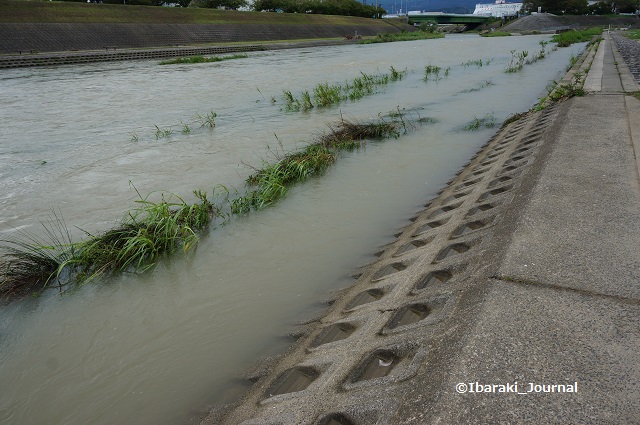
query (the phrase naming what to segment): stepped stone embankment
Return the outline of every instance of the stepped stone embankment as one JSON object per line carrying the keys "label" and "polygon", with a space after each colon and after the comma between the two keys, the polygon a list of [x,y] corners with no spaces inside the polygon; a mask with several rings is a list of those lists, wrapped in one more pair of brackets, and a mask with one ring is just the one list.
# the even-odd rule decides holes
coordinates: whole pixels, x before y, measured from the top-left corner
{"label": "stepped stone embankment", "polygon": [[371,20],[371,22],[355,23],[351,25],[298,25],[268,24],[185,24],[119,23],[0,23],[0,54],[16,54],[30,52],[52,52],[102,50],[109,48],[123,49],[128,48],[146,48],[217,43],[332,38],[341,38],[355,34],[370,36],[380,33],[394,33],[402,31],[397,26]]}
{"label": "stepped stone embankment", "polygon": [[352,22],[334,25],[265,23],[168,24],[164,23],[0,23],[0,68],[6,68],[86,63],[90,62],[163,58],[182,56],[215,54],[346,43],[351,36],[373,36],[380,33],[396,33],[406,30],[413,31],[413,27],[403,23],[359,18],[349,18]]}

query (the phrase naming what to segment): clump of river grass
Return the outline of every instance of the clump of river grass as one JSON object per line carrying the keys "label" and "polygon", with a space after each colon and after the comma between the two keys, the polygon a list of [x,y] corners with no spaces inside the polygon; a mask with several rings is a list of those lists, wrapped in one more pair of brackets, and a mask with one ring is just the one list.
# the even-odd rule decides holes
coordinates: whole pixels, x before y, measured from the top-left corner
{"label": "clump of river grass", "polygon": [[430,64],[425,66],[425,76],[424,80],[428,82],[428,81],[432,80],[437,81],[443,78],[441,76],[441,70],[443,73],[444,77],[448,77],[451,69],[452,68],[448,67],[442,71],[442,67],[435,65]]}
{"label": "clump of river grass", "polygon": [[464,126],[462,130],[469,131],[476,131],[482,128],[493,128],[496,123],[496,119],[493,112],[491,113],[487,113],[484,117],[480,118],[474,116],[471,122]]}
{"label": "clump of river grass", "polygon": [[244,54],[234,54],[236,55],[207,57],[203,56],[194,56],[184,57],[163,61],[159,63],[160,65],[181,64],[191,64],[206,63],[219,62],[229,60],[237,59],[248,58],[248,55]]}
{"label": "clump of river grass", "polygon": [[141,197],[137,204],[116,227],[99,235],[94,235],[86,232],[88,239],[78,242],[72,241],[64,221],[58,218],[44,225],[46,242],[28,234],[22,234],[20,239],[13,238],[0,241],[5,254],[0,259],[0,296],[5,297],[19,296],[24,294],[57,286],[61,287],[74,282],[82,283],[104,273],[134,271],[143,271],[153,266],[161,256],[179,250],[188,252],[196,246],[198,240],[197,233],[205,228],[220,211],[202,191],[193,191],[199,202],[190,204],[176,195],[164,196],[157,202]]}
{"label": "clump of river grass", "polygon": [[529,55],[528,51],[517,52],[516,50],[511,50],[511,57],[510,61],[505,70],[506,73],[514,73],[520,71],[524,67],[526,59]]}
{"label": "clump of river grass", "polygon": [[558,47],[567,47],[575,43],[588,42],[592,40],[594,36],[598,36],[602,34],[603,28],[591,28],[586,30],[572,30],[557,34],[552,37],[552,42],[556,42]]}
{"label": "clump of river grass", "polygon": [[341,84],[318,83],[311,91],[303,91],[299,97],[287,90],[283,91],[284,110],[289,111],[307,111],[314,108],[328,107],[349,100],[354,101],[368,95],[374,94],[377,87],[382,86],[394,81],[399,81],[407,74],[407,70],[398,70],[391,65],[389,73],[369,74],[362,72],[352,80]]}
{"label": "clump of river grass", "polygon": [[366,44],[381,43],[403,41],[409,41],[429,39],[445,38],[444,34],[438,32],[418,31],[412,32],[388,33],[378,33],[376,37],[362,39],[359,44]]}
{"label": "clump of river grass", "polygon": [[318,137],[316,141],[311,143],[301,150],[289,153],[272,151],[276,161],[263,161],[262,167],[249,176],[246,181],[248,188],[245,194],[236,198],[231,201],[232,213],[239,214],[248,212],[252,209],[259,210],[274,203],[285,196],[290,187],[315,175],[321,174],[338,159],[340,152],[349,151],[360,148],[369,140],[378,140],[392,137],[396,138],[409,130],[407,122],[401,117],[395,117],[391,119],[381,118],[372,123],[359,123],[350,121],[343,118],[339,123],[329,126],[329,132]]}

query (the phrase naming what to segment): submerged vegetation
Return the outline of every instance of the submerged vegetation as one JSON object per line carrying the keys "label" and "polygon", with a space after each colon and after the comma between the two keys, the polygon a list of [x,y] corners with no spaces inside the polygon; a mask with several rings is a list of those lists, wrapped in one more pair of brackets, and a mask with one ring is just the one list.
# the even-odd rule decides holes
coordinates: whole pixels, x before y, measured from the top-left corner
{"label": "submerged vegetation", "polygon": [[376,37],[363,39],[359,42],[362,44],[385,43],[387,42],[408,41],[430,39],[444,38],[446,36],[443,34],[438,32],[418,31],[412,32],[388,33],[379,33]]}
{"label": "submerged vegetation", "polygon": [[333,105],[349,100],[353,101],[375,93],[376,87],[388,84],[389,82],[401,80],[408,73],[407,69],[400,71],[391,66],[390,73],[382,74],[368,74],[361,72],[359,76],[350,81],[340,84],[318,83],[310,93],[308,90],[301,93],[299,98],[290,91],[283,91],[284,110],[289,111],[306,111],[315,108],[327,107]]}
{"label": "submerged vegetation", "polygon": [[493,128],[496,123],[496,119],[493,112],[492,113],[488,113],[482,118],[478,118],[474,116],[473,120],[463,127],[463,130],[468,131],[476,131],[483,127],[486,128]]}
{"label": "submerged vegetation", "polygon": [[398,114],[387,118],[381,117],[373,123],[359,123],[342,119],[302,150],[286,153],[276,153],[274,162],[265,161],[246,181],[246,189],[242,194],[236,191],[233,197],[228,189],[223,188],[223,196],[212,195],[210,199],[205,192],[194,190],[195,203],[189,203],[175,194],[161,195],[159,202],[139,195],[136,207],[129,211],[115,228],[98,235],[87,233],[85,240],[74,242],[63,219],[56,214],[50,222],[44,223],[46,241],[27,233],[19,232],[17,237],[0,240],[3,255],[0,259],[0,298],[14,298],[56,287],[62,289],[66,286],[83,283],[107,273],[140,272],[149,269],[164,255],[180,250],[187,253],[197,245],[199,233],[206,229],[214,219],[222,218],[225,222],[235,215],[261,209],[273,204],[284,196],[290,187],[315,175],[319,175],[337,160],[341,152],[357,149],[369,140],[397,138],[426,120],[419,118],[412,121],[406,120],[398,107]]}
{"label": "submerged vegetation", "polygon": [[160,65],[181,64],[191,64],[206,63],[219,62],[229,60],[237,59],[248,58],[248,55],[244,54],[234,54],[236,55],[207,57],[203,56],[196,56],[182,57],[174,59],[159,62]]}
{"label": "submerged vegetation", "polygon": [[[437,81],[441,79],[440,73],[443,69],[439,66],[429,64],[429,65],[425,66],[425,76],[424,80],[428,82],[431,78],[432,80]],[[448,67],[444,71],[443,76],[448,77],[451,69],[452,68]]]}

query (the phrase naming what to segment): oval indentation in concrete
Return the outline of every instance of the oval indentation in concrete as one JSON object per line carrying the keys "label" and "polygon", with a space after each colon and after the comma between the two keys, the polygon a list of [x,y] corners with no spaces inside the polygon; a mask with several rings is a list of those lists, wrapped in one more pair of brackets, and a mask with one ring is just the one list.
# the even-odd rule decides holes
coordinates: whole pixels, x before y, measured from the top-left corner
{"label": "oval indentation in concrete", "polygon": [[432,286],[443,284],[447,282],[453,277],[453,273],[450,270],[444,269],[430,272],[418,281],[414,286],[414,290],[420,291],[428,288]]}
{"label": "oval indentation in concrete", "polygon": [[304,390],[314,381],[317,379],[320,374],[317,370],[311,367],[295,367],[284,372],[276,381],[268,393],[270,397],[278,395],[296,392]]}
{"label": "oval indentation in concrete", "polygon": [[438,216],[456,209],[457,208],[461,205],[461,203],[457,203],[457,204],[444,205],[437,209],[432,211],[429,215],[428,218],[434,218]]}
{"label": "oval indentation in concrete", "polygon": [[417,236],[424,233],[442,226],[448,222],[449,218],[446,218],[446,219],[431,221],[421,226],[414,232],[414,236]]}
{"label": "oval indentation in concrete", "polygon": [[498,185],[509,181],[512,180],[512,177],[508,176],[502,176],[493,180],[489,183],[488,187],[493,187]]}
{"label": "oval indentation in concrete", "polygon": [[425,246],[427,245],[428,241],[422,240],[414,240],[410,242],[406,244],[405,244],[398,249],[394,255],[395,256],[400,256],[406,253]]}
{"label": "oval indentation in concrete", "polygon": [[355,425],[355,423],[348,419],[345,415],[339,413],[336,413],[325,416],[316,425]]}
{"label": "oval indentation in concrete", "polygon": [[357,329],[354,325],[350,323],[337,323],[329,326],[324,329],[315,339],[311,345],[315,347],[325,344],[342,340],[347,338]]}
{"label": "oval indentation in concrete", "polygon": [[470,191],[467,191],[463,192],[459,192],[452,195],[442,200],[444,201],[441,201],[445,204],[447,204],[459,199],[462,198],[470,193]]}
{"label": "oval indentation in concrete", "polygon": [[489,221],[483,220],[476,220],[464,224],[458,227],[452,232],[451,237],[456,238],[486,227]]}
{"label": "oval indentation in concrete", "polygon": [[379,280],[385,277],[403,270],[407,268],[408,264],[403,263],[399,262],[395,262],[387,265],[378,270],[372,277],[372,280]]}
{"label": "oval indentation in concrete", "polygon": [[396,367],[399,362],[399,359],[397,355],[391,351],[387,350],[379,350],[366,357],[365,359],[356,369],[352,377],[351,382],[355,382],[369,380],[387,376]]}
{"label": "oval indentation in concrete", "polygon": [[453,244],[441,250],[438,254],[434,260],[434,262],[438,262],[453,256],[464,253],[470,250],[471,246],[465,243],[456,243],[458,244]]}
{"label": "oval indentation in concrete", "polygon": [[378,300],[384,296],[384,291],[381,289],[369,289],[369,290],[361,292],[352,299],[347,306],[347,310],[366,304],[373,302]]}
{"label": "oval indentation in concrete", "polygon": [[392,329],[413,324],[418,322],[424,319],[432,313],[432,309],[429,305],[421,303],[416,303],[398,309],[389,321],[385,327],[388,329]]}
{"label": "oval indentation in concrete", "polygon": [[483,212],[490,210],[496,207],[496,205],[491,203],[485,203],[473,208],[472,208],[467,212],[466,217],[469,217],[477,214]]}
{"label": "oval indentation in concrete", "polygon": [[482,202],[486,201],[486,200],[501,194],[507,192],[512,189],[512,185],[508,185],[506,186],[500,187],[484,193],[480,196],[477,202]]}

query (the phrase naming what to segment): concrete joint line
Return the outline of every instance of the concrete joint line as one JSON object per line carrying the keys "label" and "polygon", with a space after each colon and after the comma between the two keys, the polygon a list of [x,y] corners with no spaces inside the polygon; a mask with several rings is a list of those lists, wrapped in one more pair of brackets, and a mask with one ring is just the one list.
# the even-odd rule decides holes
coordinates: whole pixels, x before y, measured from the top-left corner
{"label": "concrete joint line", "polygon": [[630,96],[625,96],[624,98],[628,129],[635,158],[639,181],[640,179],[640,124],[637,119],[635,120],[629,118],[633,116],[636,117],[640,116],[640,101]]}
{"label": "concrete joint line", "polygon": [[604,54],[605,50],[608,45],[608,41],[609,40],[605,39],[600,42],[595,58],[594,58],[584,84],[585,91],[592,92],[600,92],[602,89],[602,81],[604,61]]}
{"label": "concrete joint line", "polygon": [[493,281],[515,284],[525,286],[534,286],[546,289],[583,295],[601,299],[606,299],[629,305],[640,305],[640,299],[604,294],[598,292],[570,287],[560,286],[548,283],[533,281],[516,277],[499,274],[490,277]]}

